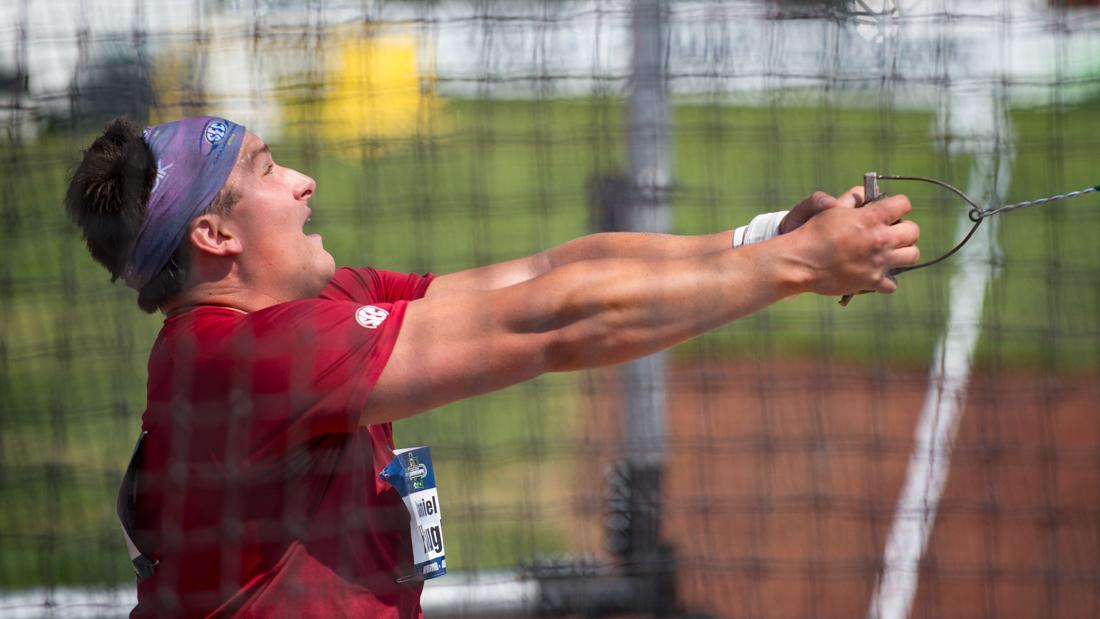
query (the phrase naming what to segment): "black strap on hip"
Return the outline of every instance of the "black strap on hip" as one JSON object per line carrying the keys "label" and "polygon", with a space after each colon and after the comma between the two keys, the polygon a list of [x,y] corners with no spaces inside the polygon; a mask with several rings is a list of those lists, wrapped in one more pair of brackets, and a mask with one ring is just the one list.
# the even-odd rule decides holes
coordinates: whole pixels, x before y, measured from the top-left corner
{"label": "black strap on hip", "polygon": [[143,430],[138,438],[122,481],[116,500],[116,509],[137,581],[141,583],[153,575],[157,562],[150,559],[140,550],[134,540],[136,527],[137,473],[141,449],[144,440],[148,432]]}

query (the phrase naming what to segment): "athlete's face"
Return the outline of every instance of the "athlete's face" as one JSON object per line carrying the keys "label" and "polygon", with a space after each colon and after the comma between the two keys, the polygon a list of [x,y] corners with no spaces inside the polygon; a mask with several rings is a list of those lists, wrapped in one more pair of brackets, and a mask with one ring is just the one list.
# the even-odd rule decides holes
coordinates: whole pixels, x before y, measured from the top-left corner
{"label": "athlete's face", "polygon": [[243,283],[268,291],[282,301],[315,296],[331,279],[335,270],[334,258],[324,249],[320,234],[308,234],[304,229],[311,215],[309,202],[316,185],[313,179],[292,169],[280,166],[274,162],[270,150],[258,136],[248,132],[241,149],[238,161],[227,184],[240,195],[239,200],[224,218],[240,241],[241,247],[238,264]]}

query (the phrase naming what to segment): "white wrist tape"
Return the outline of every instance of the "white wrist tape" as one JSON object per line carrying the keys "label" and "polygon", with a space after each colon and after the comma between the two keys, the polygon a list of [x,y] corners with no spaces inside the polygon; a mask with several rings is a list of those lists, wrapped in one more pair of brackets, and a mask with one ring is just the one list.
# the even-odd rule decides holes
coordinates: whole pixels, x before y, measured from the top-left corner
{"label": "white wrist tape", "polygon": [[758,215],[752,219],[748,225],[739,227],[734,231],[732,247],[736,248],[746,245],[765,241],[780,235],[779,227],[789,210]]}

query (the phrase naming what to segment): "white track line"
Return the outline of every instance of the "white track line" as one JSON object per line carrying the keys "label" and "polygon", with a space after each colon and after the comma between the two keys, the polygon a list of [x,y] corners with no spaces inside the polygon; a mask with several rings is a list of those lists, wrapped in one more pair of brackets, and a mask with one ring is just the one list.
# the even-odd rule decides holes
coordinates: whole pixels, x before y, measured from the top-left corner
{"label": "white track line", "polygon": [[[958,262],[959,266],[951,281],[949,315],[944,334],[936,346],[925,398],[918,423],[906,478],[885,547],[883,573],[873,594],[868,614],[869,619],[907,619],[917,588],[919,562],[928,544],[950,466],[951,451],[965,403],[973,353],[978,339],[986,289],[996,274],[995,256],[1000,253],[996,243],[997,219],[985,222],[968,244]],[[967,193],[984,203],[999,203],[1007,188],[1012,158],[1008,151],[998,154],[976,154]],[[963,210],[959,224],[960,234],[965,234],[972,224]]]}

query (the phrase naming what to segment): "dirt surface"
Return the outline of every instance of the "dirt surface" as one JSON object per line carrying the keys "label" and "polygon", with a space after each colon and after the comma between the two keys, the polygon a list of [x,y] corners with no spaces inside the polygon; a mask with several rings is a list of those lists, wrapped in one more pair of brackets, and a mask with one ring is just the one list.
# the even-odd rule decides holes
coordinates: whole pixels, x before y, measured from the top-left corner
{"label": "dirt surface", "polygon": [[[774,360],[770,362],[676,369],[669,374],[669,462],[664,482],[664,536],[678,548],[679,595],[683,606],[718,617],[789,618],[858,618],[866,615],[913,442],[913,433],[928,385],[925,371]],[[919,567],[919,585],[911,617],[1068,618],[1100,616],[1100,380],[1096,375],[1061,378],[987,371],[972,378],[946,485],[927,553]],[[599,448],[581,470],[602,470],[618,456],[606,446],[619,444],[616,414],[589,415],[581,436]],[[615,411],[613,374],[589,384],[594,407]],[[595,493],[582,504],[600,504]]]}

